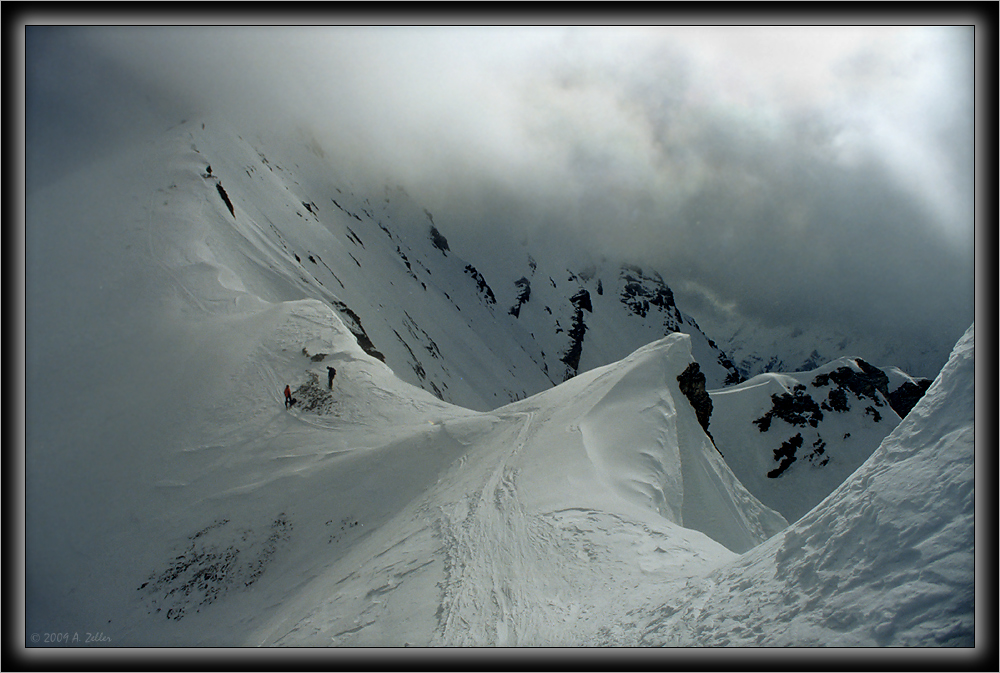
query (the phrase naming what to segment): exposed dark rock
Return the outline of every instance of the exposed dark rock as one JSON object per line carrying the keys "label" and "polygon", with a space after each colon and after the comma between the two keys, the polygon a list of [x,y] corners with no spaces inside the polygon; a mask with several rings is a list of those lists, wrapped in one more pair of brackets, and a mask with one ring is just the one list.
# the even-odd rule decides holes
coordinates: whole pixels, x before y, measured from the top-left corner
{"label": "exposed dark rock", "polygon": [[928,379],[920,379],[915,383],[908,381],[904,382],[900,387],[893,391],[888,396],[889,404],[893,409],[901,418],[905,417],[921,398],[930,386],[932,381]]}
{"label": "exposed dark rock", "polygon": [[860,398],[867,398],[872,400],[876,406],[882,406],[879,393],[888,398],[888,376],[879,369],[859,358],[854,360],[862,371],[858,373],[849,367],[841,367],[827,374],[821,374],[816,376],[811,384],[815,387],[822,387],[827,385],[832,381],[842,388],[846,388]]}
{"label": "exposed dark rock", "polygon": [[829,461],[829,456],[823,455],[825,454],[826,442],[819,436],[813,444],[813,450],[808,458],[813,464],[819,467],[825,466]]}
{"label": "exposed dark rock", "polygon": [[795,451],[803,445],[803,439],[800,432],[797,435],[782,443],[781,446],[773,451],[774,459],[779,463],[777,467],[767,473],[767,478],[778,478],[796,459]]}
{"label": "exposed dark rock", "polygon": [[410,365],[414,372],[422,382],[426,379],[426,372],[422,365],[419,361],[411,348],[397,331],[393,330],[398,339],[406,349],[410,355],[411,361]]}
{"label": "exposed dark rock", "polygon": [[[720,351],[717,360],[720,365],[726,369],[728,373],[722,384],[726,386],[739,384],[746,380],[744,376],[739,371],[734,364],[724,353]],[[717,345],[709,338],[709,344],[714,348],[718,349]]]}
{"label": "exposed dark rock", "polygon": [[585,289],[581,288],[578,292],[571,297],[570,302],[579,310],[585,310],[589,312],[593,312],[593,310],[589,292]]}
{"label": "exposed dark rock", "polygon": [[814,370],[823,363],[823,358],[815,348],[810,355],[796,370],[801,372]]}
{"label": "exposed dark rock", "polygon": [[689,401],[695,411],[698,421],[710,438],[709,424],[713,408],[713,404],[706,388],[706,377],[700,370],[700,365],[696,362],[692,362],[677,378],[680,390]]}
{"label": "exposed dark rock", "polygon": [[828,411],[845,412],[850,410],[845,389],[840,387],[832,389],[829,393],[828,398],[821,404],[821,408]]}
{"label": "exposed dark rock", "polygon": [[333,413],[337,402],[331,390],[325,383],[321,384],[319,377],[315,372],[308,372],[307,381],[302,384],[294,391],[293,396],[297,401],[296,405],[301,411],[323,415]]}
{"label": "exposed dark rock", "polygon": [[281,513],[269,524],[267,532],[251,529],[233,530],[229,528],[230,519],[220,519],[188,537],[188,545],[173,558],[162,571],[153,573],[136,589],[147,594],[149,614],[159,613],[171,620],[179,620],[191,612],[197,612],[231,591],[250,587],[261,577],[277,553],[289,543],[293,527],[285,513]]}
{"label": "exposed dark rock", "polygon": [[645,276],[640,268],[626,265],[622,269],[621,275],[624,282],[620,300],[633,314],[645,318],[654,306],[664,317],[663,326],[666,334],[676,332],[682,319],[680,313],[675,304],[672,291],[666,285],[660,275],[654,272],[654,276]]}
{"label": "exposed dark rock", "polygon": [[445,255],[450,249],[447,240],[436,228],[432,223],[430,229],[430,238],[433,246],[441,251]]}
{"label": "exposed dark rock", "polygon": [[[583,307],[577,304],[573,319],[573,324],[568,333],[570,340],[570,346],[560,359],[568,368],[565,379],[567,380],[573,376],[578,372],[580,358],[582,354],[582,346],[587,328],[583,318]],[[589,305],[589,294],[587,300]]]}
{"label": "exposed dark rock", "polygon": [[519,314],[521,306],[529,301],[530,297],[530,283],[528,279],[523,276],[514,283],[518,290],[516,298],[516,303],[510,308],[509,313],[515,317],[519,317]]}
{"label": "exposed dark rock", "polygon": [[[583,311],[593,312],[589,291],[582,288],[569,299],[574,307],[573,322],[568,332],[570,339],[569,347],[560,359],[568,368],[564,380],[574,377],[578,371],[584,337],[588,328],[584,320]],[[562,331],[557,320],[557,333]]]}
{"label": "exposed dark rock", "polygon": [[361,240],[353,230],[349,227],[345,227],[348,233],[348,238],[353,242],[363,248],[365,247]]}
{"label": "exposed dark rock", "polygon": [[802,385],[795,385],[792,394],[786,393],[781,395],[771,394],[772,409],[761,417],[752,422],[759,427],[760,432],[768,432],[772,419],[776,417],[781,419],[794,426],[804,426],[808,424],[815,428],[823,418],[823,413],[819,405],[806,392],[806,387]]}
{"label": "exposed dark rock", "polygon": [[235,217],[234,207],[227,193],[220,183],[217,183],[216,186],[219,194],[222,199],[233,216]]}
{"label": "exposed dark rock", "polygon": [[333,305],[342,315],[347,317],[346,325],[355,337],[360,347],[369,355],[385,363],[385,356],[377,350],[364,329],[359,316],[352,309],[342,302],[334,300]]}
{"label": "exposed dark rock", "polygon": [[487,304],[491,305],[496,303],[495,297],[491,289],[484,278],[472,264],[468,264],[465,268],[465,272],[471,276],[475,280],[478,289]]}

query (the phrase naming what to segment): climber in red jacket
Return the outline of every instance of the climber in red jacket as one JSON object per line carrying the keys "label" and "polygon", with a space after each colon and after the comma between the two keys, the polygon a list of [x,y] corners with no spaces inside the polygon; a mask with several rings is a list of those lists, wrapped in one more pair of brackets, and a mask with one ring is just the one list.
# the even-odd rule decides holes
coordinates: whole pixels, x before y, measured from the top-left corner
{"label": "climber in red jacket", "polygon": [[285,400],[285,405],[286,409],[293,405],[295,401],[291,396],[290,386],[287,384],[284,390]]}

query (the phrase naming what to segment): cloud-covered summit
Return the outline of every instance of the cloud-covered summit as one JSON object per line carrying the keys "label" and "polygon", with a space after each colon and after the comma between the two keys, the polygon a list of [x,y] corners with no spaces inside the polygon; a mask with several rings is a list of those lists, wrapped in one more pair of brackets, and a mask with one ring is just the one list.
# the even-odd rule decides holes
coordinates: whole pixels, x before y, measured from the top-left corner
{"label": "cloud-covered summit", "polygon": [[[584,240],[605,256],[625,258],[658,268],[703,323],[750,320],[769,325],[835,325],[846,334],[872,334],[945,354],[973,317],[973,27],[345,27],[177,27],[29,28],[27,36],[28,156],[51,141],[108,141],[141,109],[222,113],[263,131],[301,126],[373,179],[397,181],[428,207],[453,244],[473,250],[503,238],[561,235]],[[488,274],[490,261],[476,262]]]}

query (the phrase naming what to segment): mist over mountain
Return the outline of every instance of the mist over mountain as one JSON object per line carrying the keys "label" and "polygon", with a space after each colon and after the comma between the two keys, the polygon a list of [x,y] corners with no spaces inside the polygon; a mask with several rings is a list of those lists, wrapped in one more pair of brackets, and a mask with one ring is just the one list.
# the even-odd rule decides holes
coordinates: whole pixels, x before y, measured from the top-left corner
{"label": "mist over mountain", "polygon": [[[752,329],[776,349],[802,331],[831,339],[823,359],[856,355],[931,379],[973,315],[972,29],[958,28],[583,28],[180,28],[29,28],[29,135],[36,118],[51,120],[36,142],[43,146],[54,130],[71,125],[62,150],[128,129],[130,117],[155,106],[184,116],[219,111],[243,128],[303,127],[352,166],[354,176],[401,184],[431,212],[461,254],[491,279],[507,264],[505,250],[526,239],[573,239],[617,262],[655,268],[706,328],[720,339],[737,342]],[[800,347],[776,355],[786,368],[799,368]]]}
{"label": "mist over mountain", "polygon": [[[828,109],[867,99],[878,121],[832,130],[807,114],[794,144],[787,115],[816,104],[804,74],[761,76],[760,90],[725,79],[734,36],[669,31],[370,29],[28,29],[27,34],[25,578],[26,647],[85,646],[70,637],[98,633],[104,647],[277,646],[975,646],[975,334],[967,283],[962,178],[914,203],[913,192],[941,174],[917,175],[855,136],[882,126],[875,85],[890,81],[909,97],[963,60],[967,45],[963,31],[896,32],[889,44],[863,30],[847,43],[871,48],[854,71],[838,49],[823,54],[825,83],[847,86],[860,68],[875,79],[823,102]],[[927,118],[898,130],[961,167],[963,159],[922,136]],[[961,105],[934,112],[949,138],[961,137]],[[825,186],[797,198],[799,178]],[[934,319],[908,307],[910,291]],[[741,119],[751,109],[774,119]]]}

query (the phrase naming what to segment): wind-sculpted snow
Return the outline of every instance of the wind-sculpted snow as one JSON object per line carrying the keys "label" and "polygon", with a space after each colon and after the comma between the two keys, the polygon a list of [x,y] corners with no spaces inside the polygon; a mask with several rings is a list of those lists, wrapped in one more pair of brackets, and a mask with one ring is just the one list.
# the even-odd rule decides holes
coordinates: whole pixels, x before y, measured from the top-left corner
{"label": "wind-sculpted snow", "polygon": [[970,327],[926,395],[862,466],[845,483],[792,527],[734,562],[713,572],[691,596],[689,606],[652,625],[644,641],[648,644],[726,646],[971,646],[975,645],[974,580],[974,327]]}
{"label": "wind-sculpted snow", "polygon": [[299,645],[617,645],[638,643],[638,606],[645,602],[649,584],[679,587],[733,554],[718,543],[743,551],[785,527],[781,517],[763,508],[735,481],[698,425],[694,412],[677,388],[675,371],[690,362],[686,335],[658,342],[620,363],[579,376],[552,390],[495,411],[436,424],[431,432],[467,448],[426,494],[416,500],[303,591],[303,595],[325,597],[285,611],[260,635],[262,644]]}

